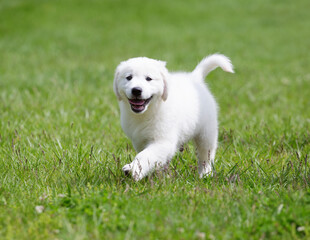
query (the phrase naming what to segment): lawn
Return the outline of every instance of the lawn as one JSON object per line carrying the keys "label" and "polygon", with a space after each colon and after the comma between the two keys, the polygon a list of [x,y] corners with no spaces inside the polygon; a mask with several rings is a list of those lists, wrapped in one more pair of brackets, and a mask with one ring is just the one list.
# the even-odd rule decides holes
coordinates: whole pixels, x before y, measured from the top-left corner
{"label": "lawn", "polygon": [[[310,239],[310,47],[310,0],[289,1],[285,0],[236,1],[160,0],[156,1],[146,0],[0,0],[0,239],[299,239]],[[219,147],[217,151],[214,176],[199,179],[196,167],[195,149],[192,143],[187,144],[183,153],[177,153],[166,172],[158,172],[138,183],[123,175],[121,167],[133,159],[136,153],[120,127],[118,104],[112,88],[114,71],[119,62],[135,56],[146,56],[167,61],[167,69],[191,71],[205,55],[220,52],[230,57],[235,67],[234,76],[218,70],[211,73],[206,80],[220,107]]]}

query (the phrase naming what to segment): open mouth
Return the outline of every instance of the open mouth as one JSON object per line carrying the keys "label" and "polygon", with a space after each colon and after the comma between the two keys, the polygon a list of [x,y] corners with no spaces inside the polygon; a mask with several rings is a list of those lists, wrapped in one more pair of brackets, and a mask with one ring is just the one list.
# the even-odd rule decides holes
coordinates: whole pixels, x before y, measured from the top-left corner
{"label": "open mouth", "polygon": [[128,99],[131,106],[132,111],[136,112],[134,113],[139,113],[145,110],[145,108],[148,104],[152,98],[151,96],[150,98],[146,99]]}

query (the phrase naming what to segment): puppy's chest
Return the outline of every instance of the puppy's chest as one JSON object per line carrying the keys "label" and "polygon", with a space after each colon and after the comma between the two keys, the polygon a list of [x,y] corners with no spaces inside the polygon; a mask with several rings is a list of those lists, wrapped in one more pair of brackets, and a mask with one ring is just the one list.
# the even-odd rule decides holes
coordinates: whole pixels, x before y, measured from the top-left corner
{"label": "puppy's chest", "polygon": [[157,139],[161,132],[159,124],[151,120],[142,120],[144,121],[137,119],[124,119],[121,123],[124,131],[127,136],[132,140],[134,144],[141,145],[146,144]]}

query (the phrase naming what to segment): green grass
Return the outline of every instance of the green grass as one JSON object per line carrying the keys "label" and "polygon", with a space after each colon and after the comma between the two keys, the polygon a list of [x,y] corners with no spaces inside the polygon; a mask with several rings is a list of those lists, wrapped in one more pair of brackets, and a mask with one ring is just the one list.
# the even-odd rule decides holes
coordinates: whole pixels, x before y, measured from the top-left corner
{"label": "green grass", "polygon": [[[309,0],[292,1],[247,1],[243,0],[193,1],[92,0],[88,1],[58,0],[0,0],[0,239],[302,239],[310,239],[310,64],[309,60],[310,38]],[[118,105],[112,89],[114,70],[119,62],[135,56],[145,56],[165,60],[169,70],[192,70],[203,57],[216,51],[231,57],[237,74],[230,75],[219,70],[211,73],[206,80],[220,106],[220,133],[214,177],[199,179],[196,167],[195,148],[190,142],[183,152],[176,155],[165,173],[157,173],[137,183],[122,174],[121,167],[132,160],[136,154],[120,127]],[[45,207],[42,213],[36,212],[36,205]]]}

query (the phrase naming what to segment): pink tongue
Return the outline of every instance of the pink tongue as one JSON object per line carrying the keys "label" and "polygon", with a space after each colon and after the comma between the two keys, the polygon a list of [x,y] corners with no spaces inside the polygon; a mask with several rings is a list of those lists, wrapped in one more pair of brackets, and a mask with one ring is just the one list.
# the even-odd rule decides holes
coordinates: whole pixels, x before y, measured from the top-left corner
{"label": "pink tongue", "polygon": [[128,101],[131,103],[131,104],[140,106],[144,104],[145,102],[145,100],[139,99],[132,99]]}

